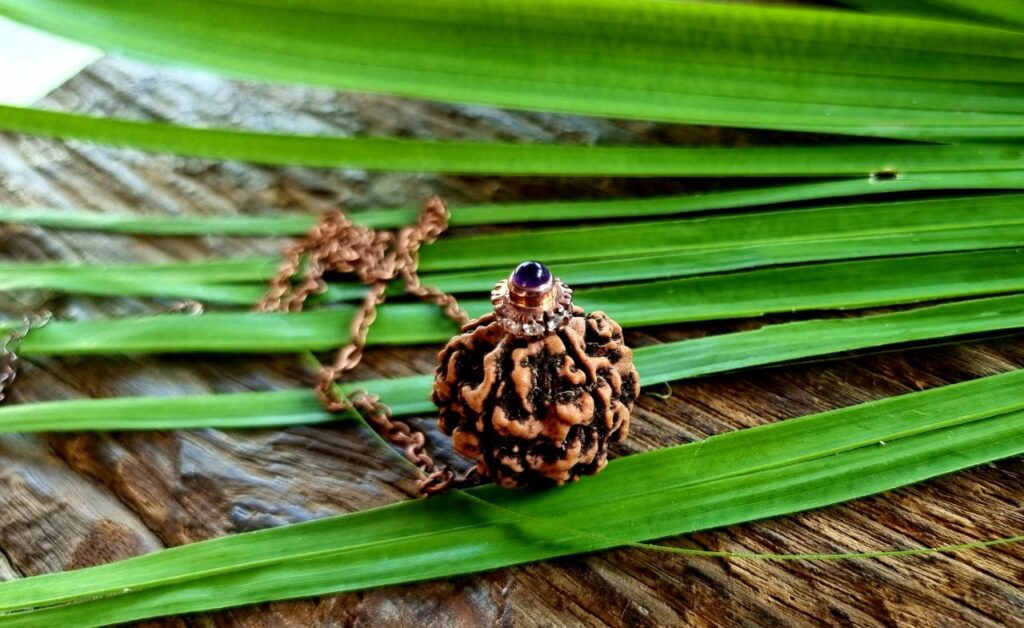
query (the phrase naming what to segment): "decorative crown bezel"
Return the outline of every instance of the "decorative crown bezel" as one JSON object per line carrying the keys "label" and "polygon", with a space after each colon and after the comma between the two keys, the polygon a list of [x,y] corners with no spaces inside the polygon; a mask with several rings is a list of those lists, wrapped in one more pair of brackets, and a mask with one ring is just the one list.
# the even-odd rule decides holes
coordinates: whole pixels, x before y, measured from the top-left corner
{"label": "decorative crown bezel", "polygon": [[560,279],[554,276],[549,287],[542,292],[534,293],[516,290],[516,286],[507,279],[499,281],[491,292],[491,298],[496,318],[506,332],[516,337],[534,337],[541,336],[554,332],[567,324],[573,313],[572,290]]}

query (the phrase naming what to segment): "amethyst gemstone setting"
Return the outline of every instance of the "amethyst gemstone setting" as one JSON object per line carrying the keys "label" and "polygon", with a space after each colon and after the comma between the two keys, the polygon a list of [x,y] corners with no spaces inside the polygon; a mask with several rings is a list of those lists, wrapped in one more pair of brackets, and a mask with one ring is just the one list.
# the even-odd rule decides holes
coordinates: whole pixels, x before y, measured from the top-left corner
{"label": "amethyst gemstone setting", "polygon": [[534,261],[524,261],[516,267],[507,279],[498,281],[491,293],[491,300],[496,318],[507,332],[515,337],[534,337],[553,332],[567,324],[576,311],[572,303],[572,290],[559,279],[555,277],[545,265]]}
{"label": "amethyst gemstone setting", "polygon": [[510,278],[512,283],[518,288],[528,291],[536,291],[541,290],[550,285],[552,278],[551,272],[545,265],[534,261],[524,261],[515,269]]}

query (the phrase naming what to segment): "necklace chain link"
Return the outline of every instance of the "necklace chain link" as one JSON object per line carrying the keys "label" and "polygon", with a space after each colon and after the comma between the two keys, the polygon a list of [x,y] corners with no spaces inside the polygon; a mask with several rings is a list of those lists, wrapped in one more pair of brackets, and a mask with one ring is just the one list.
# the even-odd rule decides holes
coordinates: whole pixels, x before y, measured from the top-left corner
{"label": "necklace chain link", "polygon": [[376,396],[359,389],[342,394],[336,383],[360,363],[364,353],[368,332],[377,315],[377,308],[385,301],[388,282],[401,277],[407,293],[439,306],[446,315],[462,327],[471,320],[452,295],[422,284],[417,272],[420,245],[432,243],[447,230],[449,214],[442,201],[435,196],[426,202],[415,224],[393,232],[362,227],[352,222],[339,210],[328,211],[304,238],[285,250],[282,262],[257,308],[261,312],[296,312],[301,310],[309,297],[326,291],[325,273],[331,272],[354,273],[369,289],[351,322],[349,342],[338,349],[333,364],[321,366],[314,391],[325,408],[332,412],[356,411],[384,438],[403,451],[404,456],[420,471],[419,492],[427,495],[439,493],[454,485],[469,483],[471,474],[459,478],[450,467],[437,464],[426,450],[426,439],[423,432],[393,418],[391,409]]}
{"label": "necklace chain link", "polygon": [[22,342],[32,330],[37,329],[45,325],[51,320],[52,316],[49,312],[44,312],[38,315],[25,317],[19,325],[6,334],[0,337],[0,402],[4,401],[17,376],[19,361],[18,350]]}

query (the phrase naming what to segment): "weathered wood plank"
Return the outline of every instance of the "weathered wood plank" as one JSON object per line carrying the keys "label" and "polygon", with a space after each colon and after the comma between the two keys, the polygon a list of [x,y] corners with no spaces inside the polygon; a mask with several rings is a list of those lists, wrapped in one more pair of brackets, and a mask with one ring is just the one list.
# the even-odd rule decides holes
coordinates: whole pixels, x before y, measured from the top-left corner
{"label": "weathered wood plank", "polygon": [[[822,563],[781,563],[695,559],[624,549],[468,577],[151,622],[146,625],[408,625],[415,622],[455,626],[500,625],[980,625],[1018,625],[1024,609],[1024,547],[1008,546],[950,556]],[[0,579],[75,567],[187,542],[386,504],[412,495],[412,477],[384,450],[353,424],[246,432],[198,431],[99,435],[0,436]],[[648,194],[716,187],[718,182],[511,179],[255,167],[8,136],[0,137],[0,203],[148,213],[258,213],[280,208],[310,212],[326,206],[414,205],[432,192],[463,202]],[[316,89],[239,84],[197,73],[163,70],[120,60],[103,60],[47,98],[48,106],[97,114],[320,133],[598,143],[637,142],[740,144],[783,136],[455,107]],[[624,454],[680,443],[719,433],[1024,366],[1024,341],[1014,337],[858,356],[677,383],[670,399],[642,396]],[[668,544],[733,551],[828,552],[946,544],[1015,534],[1024,528],[1024,462],[1017,458],[843,506],[669,540]],[[70,397],[215,392],[305,386],[307,377],[290,357],[265,358],[43,358],[27,364],[14,396],[17,402]],[[0,257],[5,260],[157,261],[276,252],[283,241],[218,238],[122,238],[6,227],[0,231]],[[164,309],[171,304],[29,295],[0,303],[4,315],[47,307],[66,319],[114,316]],[[432,370],[436,347],[373,350],[358,371],[359,377],[408,375]],[[637,346],[750,325],[726,322],[635,331],[629,337]],[[421,420],[446,458],[452,455],[428,419]]]}

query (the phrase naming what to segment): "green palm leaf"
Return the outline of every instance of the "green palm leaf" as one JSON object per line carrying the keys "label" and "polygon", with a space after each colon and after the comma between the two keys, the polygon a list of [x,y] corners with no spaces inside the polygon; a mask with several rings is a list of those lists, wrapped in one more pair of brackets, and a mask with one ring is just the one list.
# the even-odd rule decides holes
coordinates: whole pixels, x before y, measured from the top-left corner
{"label": "green palm leaf", "polygon": [[155,0],[131,3],[76,0],[2,0],[0,13],[57,33],[145,59],[197,65],[237,76],[508,107],[680,122],[910,138],[1019,137],[1023,134],[1021,84],[1024,73],[1024,35],[970,25],[865,15],[829,10],[629,0],[569,0],[557,3],[505,0],[484,3],[467,0],[378,2],[359,0],[344,3],[292,2],[284,6],[266,2]]}
{"label": "green palm leaf", "polygon": [[[542,176],[559,175],[586,176],[802,176],[869,175],[875,173],[917,173],[1021,170],[1024,163],[1024,151],[1019,146],[979,144],[953,146],[886,144],[790,147],[708,148],[571,146],[411,140],[376,138],[347,138],[261,133],[222,129],[198,129],[162,123],[110,119],[0,105],[0,130],[103,143],[109,145],[217,159],[231,159],[258,163],[326,167],[357,167],[372,170],[394,170]],[[1001,130],[997,137],[1008,137]]]}
{"label": "green palm leaf", "polygon": [[467,573],[747,521],[831,504],[901,486],[1024,451],[1024,372],[1020,371],[713,437],[703,442],[616,459],[603,474],[558,490],[538,492],[506,491],[492,486],[315,521],[206,541],[93,568],[14,581],[0,585],[0,608],[11,613],[1,616],[6,626],[26,626],[61,623],[88,626],[285,598],[300,597]]}
{"label": "green palm leaf", "polygon": [[[635,359],[644,386],[862,349],[1024,328],[1024,297],[1016,295],[932,306],[909,311],[842,319],[828,319],[769,325],[756,330],[731,333],[635,349]],[[321,423],[346,418],[326,413],[311,391],[282,391],[165,398],[88,399],[0,406],[0,432],[115,430],[188,429],[205,427],[250,428]],[[435,411],[428,398],[433,376],[420,376],[363,381],[346,386],[349,390],[363,388],[385,399],[396,416],[423,414]]]}
{"label": "green palm leaf", "polygon": [[1024,4],[1019,0],[987,0],[983,2],[974,2],[970,0],[845,0],[844,4],[861,8],[875,13],[895,13],[918,16],[982,22],[999,27],[1017,27],[1024,26]]}
{"label": "green palm leaf", "polygon": [[[139,0],[0,0],[0,15],[144,59],[209,68],[242,77],[507,107],[650,120],[933,141],[992,140],[958,145],[883,142],[785,147],[703,148],[539,145],[308,136],[187,127],[0,106],[0,130],[216,159],[308,166],[537,176],[852,176],[856,178],[685,197],[455,208],[454,226],[651,217],[895,191],[1019,188],[1024,180],[1024,41],[1019,0],[998,0],[982,7],[962,0],[850,1],[864,8],[920,14],[924,19],[820,9],[625,0],[389,0],[284,0]],[[554,492],[505,492],[492,487],[200,543],[94,568],[0,584],[0,626],[94,625],[470,573],[821,507],[1024,452],[1024,372],[1020,371],[710,438],[701,443],[619,458],[602,475]],[[645,385],[857,350],[1024,328],[1024,229],[1017,194],[789,210],[446,238],[422,252],[423,279],[452,293],[482,292],[515,261],[539,256],[579,289],[578,302],[635,326],[1009,294],[896,312],[788,323],[636,349],[636,361]],[[295,314],[218,313],[52,323],[31,333],[21,348],[24,356],[164,352],[283,352],[331,349],[344,342],[353,306]],[[326,413],[309,390],[184,397],[78,400],[0,407],[0,431],[271,427],[361,418]],[[21,263],[0,266],[0,290],[46,289],[85,294],[188,297],[212,303],[251,304],[261,293],[275,260],[254,259],[100,267]],[[0,208],[0,221],[126,233],[170,234],[299,235],[311,227],[313,216],[164,218]],[[369,340],[376,345],[442,342],[453,326],[429,305],[398,303],[385,306]],[[430,375],[354,383],[382,395],[398,416],[430,413]],[[414,210],[355,211],[363,224],[390,228],[411,222]],[[348,301],[363,294],[361,285],[335,284],[321,301]],[[489,309],[485,301],[466,302],[473,315]]]}
{"label": "green palm leaf", "polygon": [[[589,310],[604,310],[626,327],[755,316],[773,312],[871,307],[970,296],[1024,291],[1024,253],[1018,250],[998,250],[770,268],[729,274],[703,276],[578,291],[576,302]],[[212,313],[197,316],[165,315],[76,322],[55,321],[31,334],[21,346],[26,355],[180,352],[286,352],[330,349],[345,342],[353,307],[296,314]],[[369,335],[370,344],[414,344],[445,341],[456,329],[435,307],[423,304],[384,305]],[[491,308],[489,302],[471,301],[462,303],[473,316],[480,316]],[[12,328],[13,324],[0,324],[0,330]]]}
{"label": "green palm leaf", "polygon": [[[451,207],[451,225],[455,227],[503,224],[531,224],[554,221],[637,218],[771,205],[842,197],[927,190],[1024,189],[1024,170],[1013,171],[947,172],[904,174],[894,178],[865,178],[794,184],[706,193],[642,199],[633,198],[591,201],[509,203]],[[170,216],[37,208],[0,207],[0,223],[32,225],[54,228],[124,234],[167,236],[219,235],[232,236],[296,236],[305,234],[315,223],[316,216],[304,214],[274,214],[255,216]],[[376,209],[349,211],[350,217],[359,224],[375,228],[395,228],[414,223],[418,208],[402,209]]]}
{"label": "green palm leaf", "polygon": [[[706,218],[512,232],[507,234],[447,238],[422,250],[420,269],[450,271],[424,274],[425,282],[451,293],[486,292],[508,267],[525,258],[544,258],[563,279],[576,286],[676,277],[780,264],[946,251],[1012,247],[1024,244],[1024,223],[1019,210],[1024,195],[1007,195],[779,211]],[[0,264],[0,290],[43,289],[98,295],[185,297],[213,303],[253,304],[265,289],[251,282],[265,282],[275,273],[277,264],[272,258],[246,260],[112,266],[72,266],[65,264]],[[360,298],[365,289],[354,285],[334,285],[328,299]]]}
{"label": "green palm leaf", "polygon": [[623,260],[659,253],[757,248],[761,246],[787,246],[795,248],[862,236],[898,236],[905,233],[947,229],[991,228],[995,230],[1024,222],[1020,214],[1024,193],[1003,196],[975,197],[774,211],[735,215],[662,221],[638,222],[593,227],[579,226],[564,228],[519,230],[502,234],[467,237],[446,237],[423,249],[420,258],[420,270],[427,271],[475,269],[515,264],[524,259],[542,259],[553,264],[559,261],[602,258]]}
{"label": "green palm leaf", "polygon": [[[552,266],[561,278],[577,288],[599,284],[682,277],[792,263],[966,250],[981,250],[1024,245],[1024,226],[1009,226],[925,231],[799,243],[761,244],[737,248],[632,257],[627,265],[616,259],[556,263]],[[47,290],[96,296],[123,296],[193,299],[203,303],[242,306],[253,306],[267,290],[264,284],[251,282],[269,278],[276,268],[272,259],[240,260],[234,264],[223,262],[144,265],[83,266],[60,264],[0,264],[0,291]],[[450,293],[484,293],[494,285],[495,278],[503,275],[508,267],[473,271],[424,274],[424,282]],[[324,296],[315,298],[318,303],[333,303],[361,299],[366,291],[365,286],[349,283],[330,283]],[[402,288],[396,285],[388,290],[392,296],[401,296]],[[233,277],[225,277],[225,271],[233,266],[239,269]]]}

